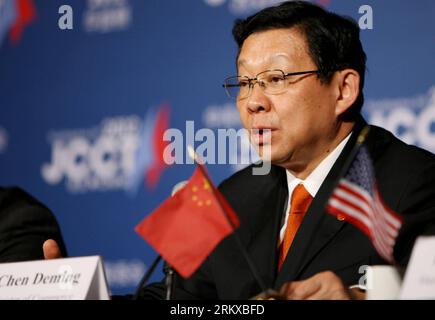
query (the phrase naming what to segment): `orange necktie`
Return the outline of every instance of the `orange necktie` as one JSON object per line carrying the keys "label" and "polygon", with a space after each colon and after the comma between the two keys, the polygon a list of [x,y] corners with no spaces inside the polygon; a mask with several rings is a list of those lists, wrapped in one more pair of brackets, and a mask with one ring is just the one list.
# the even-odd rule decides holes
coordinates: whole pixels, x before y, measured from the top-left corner
{"label": "orange necktie", "polygon": [[285,234],[282,242],[279,247],[279,262],[278,266],[279,270],[280,270],[283,263],[297,231],[312,201],[312,197],[301,183],[294,190],[292,194],[289,217],[288,218]]}

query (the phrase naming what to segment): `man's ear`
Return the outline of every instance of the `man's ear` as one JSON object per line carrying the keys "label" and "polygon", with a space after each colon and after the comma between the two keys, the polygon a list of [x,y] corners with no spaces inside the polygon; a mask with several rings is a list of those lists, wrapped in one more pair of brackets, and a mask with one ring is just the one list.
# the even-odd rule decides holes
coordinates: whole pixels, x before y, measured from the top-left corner
{"label": "man's ear", "polygon": [[352,69],[345,69],[336,72],[334,81],[337,86],[338,95],[337,96],[336,107],[335,112],[336,116],[340,115],[347,111],[354,103],[358,97],[360,91],[359,87],[360,83],[360,77],[358,72]]}

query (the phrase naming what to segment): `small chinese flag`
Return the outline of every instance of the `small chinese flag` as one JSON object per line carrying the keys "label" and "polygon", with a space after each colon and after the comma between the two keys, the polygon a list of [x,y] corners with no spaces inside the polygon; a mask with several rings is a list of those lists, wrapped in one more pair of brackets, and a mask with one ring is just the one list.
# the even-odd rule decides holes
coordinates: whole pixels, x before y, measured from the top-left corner
{"label": "small chinese flag", "polygon": [[220,192],[211,184],[205,175],[205,168],[199,165],[186,185],[174,195],[163,202],[159,207],[136,226],[135,231],[147,241],[184,278],[190,277],[200,266],[221,240],[233,232],[240,224],[237,216]]}

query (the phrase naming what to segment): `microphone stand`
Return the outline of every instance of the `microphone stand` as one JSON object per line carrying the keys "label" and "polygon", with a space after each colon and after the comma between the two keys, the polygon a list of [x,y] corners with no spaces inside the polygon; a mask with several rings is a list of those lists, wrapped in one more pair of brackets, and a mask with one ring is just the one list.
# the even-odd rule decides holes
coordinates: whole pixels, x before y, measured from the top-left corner
{"label": "microphone stand", "polygon": [[173,300],[174,298],[176,274],[174,270],[169,263],[166,262],[164,266],[165,277],[166,295],[165,294],[166,300]]}
{"label": "microphone stand", "polygon": [[153,272],[156,267],[162,258],[161,255],[158,255],[154,260],[151,266],[147,271],[141,280],[138,286],[132,299],[133,300],[137,300],[140,294],[140,292],[141,290],[149,279]]}

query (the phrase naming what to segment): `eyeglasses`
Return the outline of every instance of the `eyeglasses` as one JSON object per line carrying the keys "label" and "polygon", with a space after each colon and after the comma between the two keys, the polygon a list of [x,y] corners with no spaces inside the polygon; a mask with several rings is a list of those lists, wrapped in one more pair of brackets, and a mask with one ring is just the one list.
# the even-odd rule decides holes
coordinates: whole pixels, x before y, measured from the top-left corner
{"label": "eyeglasses", "polygon": [[268,70],[257,74],[255,78],[250,78],[246,76],[235,76],[227,78],[224,81],[223,87],[224,87],[228,96],[240,100],[246,98],[250,95],[255,84],[257,82],[264,93],[274,95],[283,93],[287,88],[290,81],[285,81],[291,76],[310,74],[319,74],[319,70],[304,71],[289,73],[285,73],[281,70]]}

